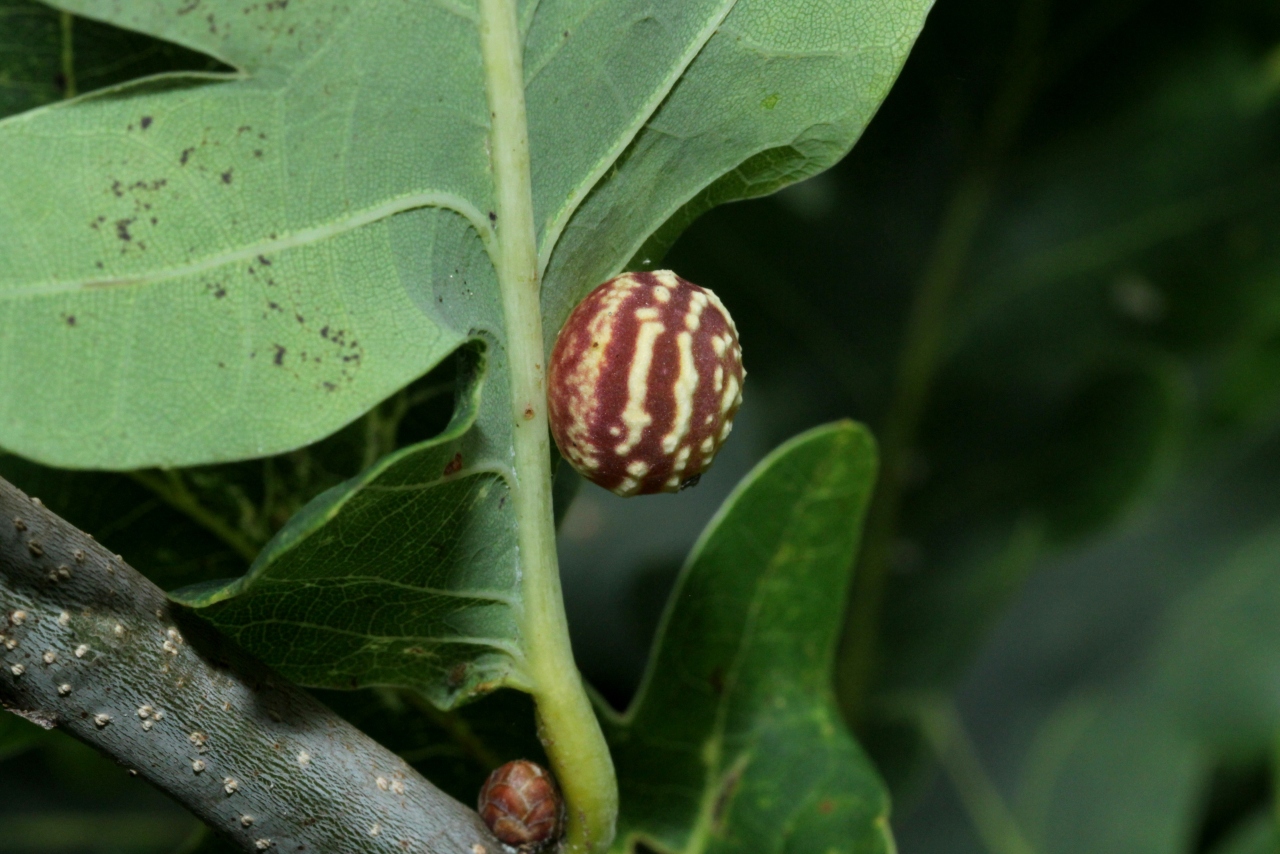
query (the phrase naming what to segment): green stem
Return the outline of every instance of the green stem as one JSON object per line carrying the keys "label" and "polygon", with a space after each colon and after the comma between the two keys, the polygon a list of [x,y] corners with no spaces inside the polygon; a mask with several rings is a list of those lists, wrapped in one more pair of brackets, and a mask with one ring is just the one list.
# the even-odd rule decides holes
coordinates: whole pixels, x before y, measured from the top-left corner
{"label": "green stem", "polygon": [[73,30],[74,16],[68,12],[60,12],[61,38],[61,71],[63,78],[65,98],[73,98],[78,94],[75,73],[73,37]]}
{"label": "green stem", "polygon": [[987,210],[989,191],[985,181],[971,177],[954,194],[915,296],[909,317],[893,397],[881,430],[881,474],[875,499],[868,515],[863,549],[854,581],[850,610],[843,641],[840,691],[848,717],[857,727],[865,722],[869,697],[878,671],[881,616],[899,528],[899,519],[909,483],[909,469],[918,425],[932,382],[950,304],[973,238]]}
{"label": "green stem", "polygon": [[205,507],[187,488],[180,473],[173,471],[132,471],[127,474],[131,479],[150,490],[159,498],[216,536],[243,558],[250,563],[255,559],[259,551],[259,546],[217,514]]}
{"label": "green stem", "polygon": [[868,517],[840,654],[839,693],[848,719],[856,726],[864,726],[879,670],[881,619],[909,477],[919,427],[937,371],[951,307],[979,231],[988,214],[1001,167],[1023,123],[1039,83],[1039,56],[1048,25],[1048,0],[1025,0],[1002,83],[986,119],[973,161],[953,192],[915,292],[906,326],[893,394],[880,432],[882,469],[877,492]]}
{"label": "green stem", "polygon": [[494,255],[503,303],[512,410],[515,480],[511,487],[514,514],[517,522],[524,602],[523,625],[527,669],[533,685],[540,734],[568,805],[567,852],[580,854],[602,849],[612,840],[617,809],[617,785],[610,753],[573,659],[560,585],[553,518],[551,462],[544,376],[544,350],[520,39],[515,0],[481,0],[481,41],[491,119],[490,143],[497,220]]}
{"label": "green stem", "polygon": [[984,769],[975,747],[966,732],[955,708],[949,701],[940,700],[919,710],[921,729],[951,781],[977,834],[987,849],[994,854],[1035,854],[1035,850],[1028,840],[1013,813]]}
{"label": "green stem", "polygon": [[472,760],[488,772],[502,764],[502,759],[482,738],[477,735],[467,721],[455,712],[442,711],[417,692],[407,691],[402,693],[414,708],[446,732],[453,741]]}

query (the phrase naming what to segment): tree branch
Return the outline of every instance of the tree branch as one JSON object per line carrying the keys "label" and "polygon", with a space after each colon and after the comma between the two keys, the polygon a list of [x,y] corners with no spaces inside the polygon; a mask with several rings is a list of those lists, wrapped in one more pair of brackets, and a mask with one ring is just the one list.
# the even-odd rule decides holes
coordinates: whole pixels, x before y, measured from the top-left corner
{"label": "tree branch", "polygon": [[189,612],[169,602],[163,591],[82,532],[0,478],[0,705],[46,728],[61,728],[150,781],[244,850],[474,854],[503,850],[475,813],[436,788],[398,757],[236,647]]}

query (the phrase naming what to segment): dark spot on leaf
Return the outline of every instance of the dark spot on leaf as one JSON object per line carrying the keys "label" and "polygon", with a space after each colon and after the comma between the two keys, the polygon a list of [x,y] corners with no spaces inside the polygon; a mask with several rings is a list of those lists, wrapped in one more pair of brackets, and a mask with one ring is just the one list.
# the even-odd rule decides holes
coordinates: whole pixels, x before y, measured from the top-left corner
{"label": "dark spot on leaf", "polygon": [[251,126],[245,125],[241,125],[237,130],[237,134],[242,134],[248,132],[252,130]]}
{"label": "dark spot on leaf", "polygon": [[283,360],[288,350],[283,346],[278,344],[273,345],[274,352],[273,363],[278,366],[283,365]]}
{"label": "dark spot on leaf", "polygon": [[132,240],[132,236],[129,230],[129,226],[135,221],[133,218],[119,219],[115,224],[117,237],[122,241],[128,242]]}
{"label": "dark spot on leaf", "polygon": [[256,158],[262,158],[264,153],[261,149],[254,149],[253,154]]}
{"label": "dark spot on leaf", "polygon": [[143,116],[140,120],[140,125],[143,130],[145,130],[149,128],[153,122],[153,118],[150,116]]}
{"label": "dark spot on leaf", "polygon": [[123,197],[123,184],[118,180],[114,180],[111,186],[111,190],[114,195],[118,197]]}
{"label": "dark spot on leaf", "polygon": [[229,169],[225,172],[221,173],[221,179],[224,184],[231,184],[232,180],[233,170]]}
{"label": "dark spot on leaf", "polygon": [[257,259],[262,266],[270,266],[272,262],[264,255],[259,255]]}
{"label": "dark spot on leaf", "polygon": [[496,212],[490,211],[488,215],[489,219],[490,219],[491,223],[496,223],[497,216]]}
{"label": "dark spot on leaf", "polygon": [[268,301],[268,307],[272,310],[277,312],[282,311],[282,307],[277,303],[273,301]]}
{"label": "dark spot on leaf", "polygon": [[190,156],[196,149],[192,147],[182,150],[180,157],[180,165],[185,166],[187,163]]}
{"label": "dark spot on leaf", "polygon": [[226,288],[220,283],[215,283],[206,285],[206,289],[212,293],[215,298],[220,299],[224,298],[227,294]]}
{"label": "dark spot on leaf", "polygon": [[818,811],[825,815],[832,813],[835,807],[834,802],[829,798],[824,798],[818,805]]}
{"label": "dark spot on leaf", "polygon": [[335,391],[337,387],[335,383],[328,381],[326,381],[322,384],[325,390],[330,392]]}
{"label": "dark spot on leaf", "polygon": [[75,315],[63,315],[64,319],[67,325],[74,327],[77,321]]}
{"label": "dark spot on leaf", "polygon": [[462,469],[463,462],[463,457],[459,451],[446,465],[443,472],[444,476],[449,476],[455,474]]}

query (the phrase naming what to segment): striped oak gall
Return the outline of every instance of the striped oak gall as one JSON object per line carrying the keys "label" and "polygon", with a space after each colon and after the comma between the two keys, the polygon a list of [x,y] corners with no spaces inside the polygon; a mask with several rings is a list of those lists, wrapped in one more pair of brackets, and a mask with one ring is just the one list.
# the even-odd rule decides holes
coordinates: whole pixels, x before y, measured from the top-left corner
{"label": "striped oak gall", "polygon": [[548,370],[548,400],[551,429],[562,454],[585,478],[622,496],[676,491],[693,483],[706,469],[729,434],[741,401],[744,372],[736,327],[722,303],[713,293],[663,270],[622,274],[597,287],[571,312],[554,345]]}
{"label": "striped oak gall", "polygon": [[538,764],[525,760],[516,760],[502,765],[491,773],[480,791],[477,810],[488,827],[501,842],[528,852],[538,851],[558,841],[563,834],[565,823],[565,809],[563,799],[550,773]]}

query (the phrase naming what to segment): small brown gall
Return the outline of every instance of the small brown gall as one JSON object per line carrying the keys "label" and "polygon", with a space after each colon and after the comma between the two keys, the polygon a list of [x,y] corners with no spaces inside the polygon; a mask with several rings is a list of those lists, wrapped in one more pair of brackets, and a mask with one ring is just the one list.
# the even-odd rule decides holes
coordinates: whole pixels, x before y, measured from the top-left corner
{"label": "small brown gall", "polygon": [[698,481],[728,436],[741,401],[745,375],[736,327],[723,305],[713,292],[683,280],[668,270],[622,274],[597,287],[571,312],[554,345],[548,369],[549,424],[562,454],[582,476],[622,496],[677,491]]}
{"label": "small brown gall", "polygon": [[565,822],[565,809],[562,797],[550,773],[537,764],[526,760],[516,760],[502,765],[491,773],[481,790],[478,802],[478,813],[498,839],[525,852],[539,851],[557,842],[563,834]]}

